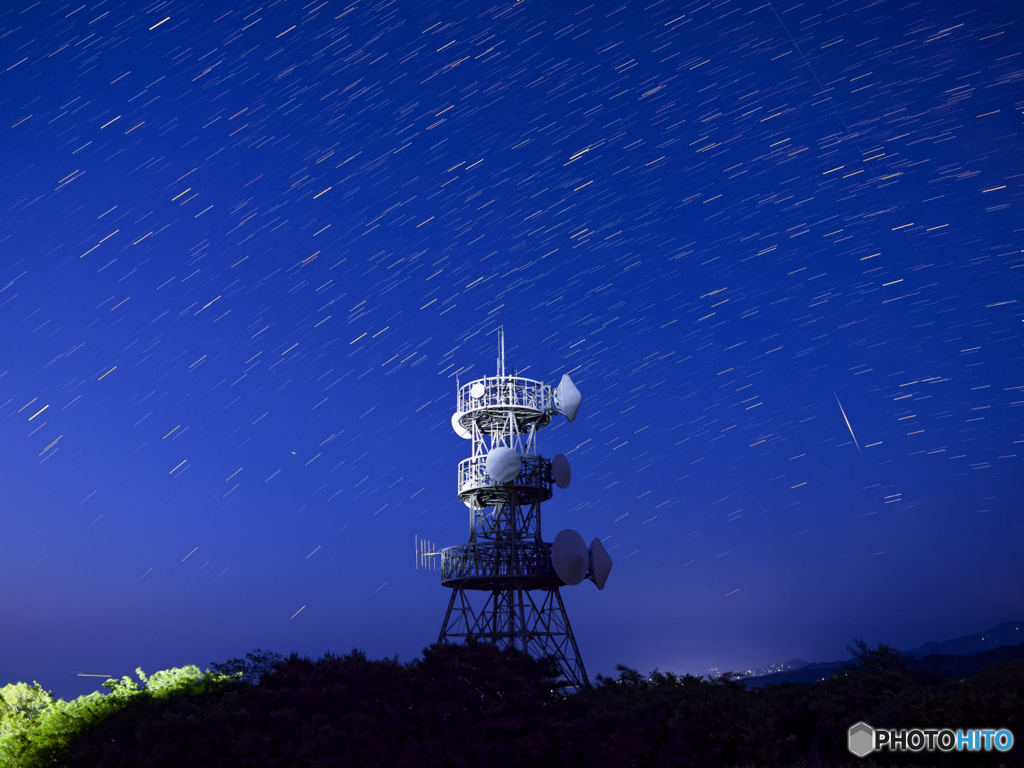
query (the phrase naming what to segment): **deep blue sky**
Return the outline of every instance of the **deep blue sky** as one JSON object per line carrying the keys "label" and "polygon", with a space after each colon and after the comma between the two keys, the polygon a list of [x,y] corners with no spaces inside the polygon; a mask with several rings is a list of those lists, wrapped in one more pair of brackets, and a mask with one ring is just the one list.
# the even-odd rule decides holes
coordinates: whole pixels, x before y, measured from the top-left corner
{"label": "deep blue sky", "polygon": [[437,636],[448,595],[435,573],[414,570],[414,535],[448,546],[467,539],[467,514],[455,495],[456,465],[469,448],[450,428],[456,382],[494,371],[498,325],[505,325],[508,367],[553,384],[570,370],[584,396],[578,419],[540,433],[541,453],[570,455],[574,481],[543,509],[546,539],[567,526],[603,539],[616,563],[604,593],[585,583],[564,596],[589,673],[613,673],[615,664],[688,672],[840,658],[855,638],[905,647],[975,632],[1024,615],[1020,573],[1024,389],[1020,332],[1024,306],[1021,11],[1011,2],[637,2],[619,3],[466,2],[58,3],[22,0],[0,11],[0,530],[1,682],[35,679],[66,697],[101,681],[77,676],[216,662],[259,648],[318,656],[327,650],[411,659]]}

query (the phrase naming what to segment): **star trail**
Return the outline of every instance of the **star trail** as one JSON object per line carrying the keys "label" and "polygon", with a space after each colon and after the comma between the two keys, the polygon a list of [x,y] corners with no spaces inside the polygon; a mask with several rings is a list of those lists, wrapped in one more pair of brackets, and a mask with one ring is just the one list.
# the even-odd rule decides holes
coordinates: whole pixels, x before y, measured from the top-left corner
{"label": "star trail", "polygon": [[499,325],[505,328],[508,370],[552,384],[569,372],[584,396],[572,430],[561,418],[544,435],[545,450],[570,457],[574,482],[544,507],[545,538],[572,527],[603,538],[616,567],[602,595],[586,584],[563,592],[588,671],[610,674],[616,665],[686,672],[841,658],[854,638],[908,648],[1020,617],[1024,435],[1021,324],[1024,319],[1023,14],[1012,3],[947,1],[469,2],[37,2],[22,0],[0,9],[0,478],[0,594],[4,631],[0,683],[35,679],[63,697],[94,689],[80,674],[219,662],[257,648],[317,655],[328,649],[411,658],[436,639],[448,595],[434,573],[414,570],[414,537],[455,545],[465,539],[466,510],[456,497],[456,466],[467,450],[450,426],[457,384],[494,372]]}

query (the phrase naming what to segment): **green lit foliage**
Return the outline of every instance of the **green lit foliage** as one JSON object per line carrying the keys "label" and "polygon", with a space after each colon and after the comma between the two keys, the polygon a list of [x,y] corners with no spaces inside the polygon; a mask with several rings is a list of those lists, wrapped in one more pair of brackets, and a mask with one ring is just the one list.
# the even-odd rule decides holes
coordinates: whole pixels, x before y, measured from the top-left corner
{"label": "green lit foliage", "polygon": [[23,729],[36,720],[42,712],[53,704],[52,696],[38,684],[34,682],[31,686],[26,683],[15,683],[0,688],[0,738],[19,730]]}
{"label": "green lit foliage", "polygon": [[141,685],[128,676],[108,680],[102,685],[109,690],[108,696],[97,692],[68,702],[61,700],[54,701],[49,693],[36,684],[17,683],[0,688],[0,765],[22,768],[44,768],[55,765],[61,765],[71,746],[85,733],[100,726],[110,718],[140,699],[151,701],[183,694],[193,695],[223,684],[223,676],[204,674],[194,665],[157,672],[148,678],[141,669],[136,669]]}
{"label": "green lit foliage", "polygon": [[71,702],[61,700],[53,701],[51,695],[35,684],[31,690],[31,704],[15,713],[10,707],[11,700],[26,702],[24,684],[20,683],[0,688],[0,695],[7,706],[0,731],[0,765],[22,768],[42,768],[50,765],[66,752],[70,743],[80,731],[101,721],[112,710],[112,703],[99,693],[81,697]]}

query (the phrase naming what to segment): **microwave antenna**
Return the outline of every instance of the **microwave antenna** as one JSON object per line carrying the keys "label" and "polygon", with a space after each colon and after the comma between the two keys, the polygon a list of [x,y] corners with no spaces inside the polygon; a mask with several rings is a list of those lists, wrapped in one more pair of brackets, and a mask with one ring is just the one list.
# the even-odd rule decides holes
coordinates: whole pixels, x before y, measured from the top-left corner
{"label": "microwave antenna", "polygon": [[569,459],[560,454],[549,460],[538,453],[536,435],[559,414],[574,422],[582,397],[567,373],[556,387],[505,372],[504,328],[499,328],[499,354],[496,374],[457,386],[457,403],[451,421],[455,434],[470,441],[471,456],[458,465],[458,495],[469,511],[469,542],[437,550],[433,543],[416,538],[416,562],[419,567],[433,568],[439,558],[442,585],[452,590],[438,642],[457,643],[472,640],[490,642],[503,649],[513,647],[535,657],[555,659],[570,689],[590,685],[559,589],[589,579],[603,590],[613,562],[598,537],[589,546],[574,530],[563,530],[551,543],[543,541],[541,527],[541,503],[553,497],[553,485],[565,490],[572,480]]}

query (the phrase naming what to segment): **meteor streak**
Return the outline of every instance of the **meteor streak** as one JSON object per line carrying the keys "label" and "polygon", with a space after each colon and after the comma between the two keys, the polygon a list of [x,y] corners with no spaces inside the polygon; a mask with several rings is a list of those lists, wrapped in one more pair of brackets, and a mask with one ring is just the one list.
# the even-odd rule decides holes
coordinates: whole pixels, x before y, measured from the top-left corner
{"label": "meteor streak", "polygon": [[846,425],[847,426],[856,447],[863,460],[863,455],[849,421],[842,406],[840,400],[839,402],[838,396],[834,394],[835,395]]}

